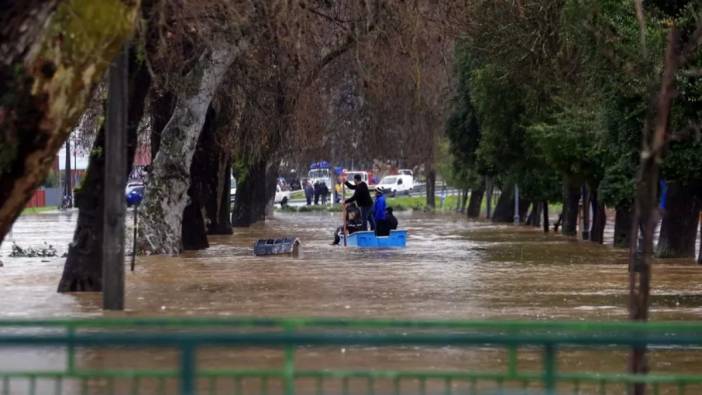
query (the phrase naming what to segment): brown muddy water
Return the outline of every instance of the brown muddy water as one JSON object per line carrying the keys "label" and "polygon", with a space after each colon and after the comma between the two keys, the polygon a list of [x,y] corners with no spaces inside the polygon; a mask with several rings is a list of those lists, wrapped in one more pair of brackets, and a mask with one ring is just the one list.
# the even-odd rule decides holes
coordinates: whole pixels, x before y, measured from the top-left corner
{"label": "brown muddy water", "polygon": [[[329,245],[339,214],[316,213],[298,214],[276,213],[274,219],[247,229],[236,229],[233,236],[212,237],[210,249],[186,253],[178,257],[138,257],[135,273],[126,272],[126,312],[102,313],[99,294],[57,294],[55,290],[62,272],[63,258],[8,258],[13,240],[23,247],[52,244],[63,254],[71,237],[77,214],[44,214],[21,217],[0,250],[5,267],[0,267],[0,285],[3,290],[0,313],[5,318],[22,318],[118,316],[281,316],[435,319],[625,320],[626,316],[627,284],[626,251],[543,233],[537,229],[468,221],[459,216],[407,212],[398,214],[400,226],[410,231],[407,249],[386,251],[363,251]],[[493,368],[504,365],[505,353],[499,350],[481,350],[448,347],[440,348],[361,348],[307,351],[298,355],[297,363],[303,367],[412,369]],[[702,316],[702,268],[687,260],[666,260],[653,266],[651,320],[700,320]],[[86,351],[79,354],[79,367],[129,367],[178,366],[175,352],[131,351]],[[283,356],[278,350],[202,351],[198,360],[204,367],[279,367]],[[563,370],[626,371],[626,352],[579,351],[562,354],[558,361]],[[61,369],[65,355],[61,349],[47,353],[23,350],[12,351],[0,351],[11,358],[0,358],[0,371],[12,369]],[[702,350],[654,351],[651,370],[658,372],[702,373]],[[280,257],[261,258],[252,256],[252,245],[255,239],[287,235],[301,238],[304,252],[300,258]],[[538,367],[541,355],[535,352],[524,352],[519,355],[520,366]]]}

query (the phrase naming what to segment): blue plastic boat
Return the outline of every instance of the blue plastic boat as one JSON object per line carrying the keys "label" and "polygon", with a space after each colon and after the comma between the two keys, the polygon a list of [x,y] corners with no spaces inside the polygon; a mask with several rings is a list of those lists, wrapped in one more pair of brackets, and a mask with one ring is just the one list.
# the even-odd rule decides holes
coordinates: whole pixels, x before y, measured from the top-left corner
{"label": "blue plastic boat", "polygon": [[402,248],[406,247],[406,242],[408,233],[407,230],[391,230],[390,235],[388,236],[376,236],[373,231],[362,231],[353,233],[347,237],[347,245],[352,247],[365,248]]}

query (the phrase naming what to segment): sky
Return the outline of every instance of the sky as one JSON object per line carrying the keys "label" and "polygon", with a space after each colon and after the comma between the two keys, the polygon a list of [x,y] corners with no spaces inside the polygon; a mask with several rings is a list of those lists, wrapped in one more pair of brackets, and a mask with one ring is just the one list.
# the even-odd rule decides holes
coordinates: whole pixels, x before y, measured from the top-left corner
{"label": "sky", "polygon": [[[84,170],[87,168],[88,162],[88,154],[78,151],[74,158],[73,145],[71,145],[71,167],[75,169]],[[59,159],[59,169],[64,171],[65,167],[65,144],[58,153]]]}

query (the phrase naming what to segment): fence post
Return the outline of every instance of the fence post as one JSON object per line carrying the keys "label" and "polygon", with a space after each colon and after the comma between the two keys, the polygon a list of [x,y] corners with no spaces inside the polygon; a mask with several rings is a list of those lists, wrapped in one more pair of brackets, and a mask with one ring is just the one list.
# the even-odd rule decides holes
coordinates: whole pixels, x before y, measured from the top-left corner
{"label": "fence post", "polygon": [[544,367],[543,378],[545,394],[548,395],[555,395],[556,377],[556,346],[553,344],[544,344],[544,359],[543,363]]}
{"label": "fence post", "polygon": [[73,338],[74,340],[76,328],[72,325],[67,326],[67,335],[69,339],[70,343],[68,344],[67,351],[67,367],[68,373],[72,374],[75,369],[75,347],[73,343]]}
{"label": "fence post", "polygon": [[[291,345],[286,345],[284,351],[284,364],[283,369],[284,391],[285,395],[294,395],[295,391],[295,346]],[[287,334],[292,334],[296,331],[296,326],[289,322],[282,325]]]}
{"label": "fence post", "polygon": [[195,346],[189,343],[181,346],[181,365],[180,372],[181,388],[180,395],[195,395],[196,373]]}
{"label": "fence post", "polygon": [[294,363],[294,346],[289,345],[285,347],[284,376],[284,391],[285,395],[294,395],[295,391]]}

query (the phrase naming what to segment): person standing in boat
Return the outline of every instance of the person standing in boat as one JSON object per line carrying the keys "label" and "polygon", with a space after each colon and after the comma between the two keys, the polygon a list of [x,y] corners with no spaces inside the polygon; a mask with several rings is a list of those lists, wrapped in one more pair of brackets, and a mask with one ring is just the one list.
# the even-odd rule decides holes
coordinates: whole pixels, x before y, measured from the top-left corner
{"label": "person standing in boat", "polygon": [[375,225],[371,216],[374,203],[369,191],[368,186],[365,182],[363,182],[360,174],[356,174],[354,177],[355,185],[346,180],[345,185],[354,191],[353,196],[345,201],[345,203],[350,203],[354,202],[358,205],[361,214],[362,228],[364,231],[368,230],[368,222],[371,221],[371,229],[375,229]]}

